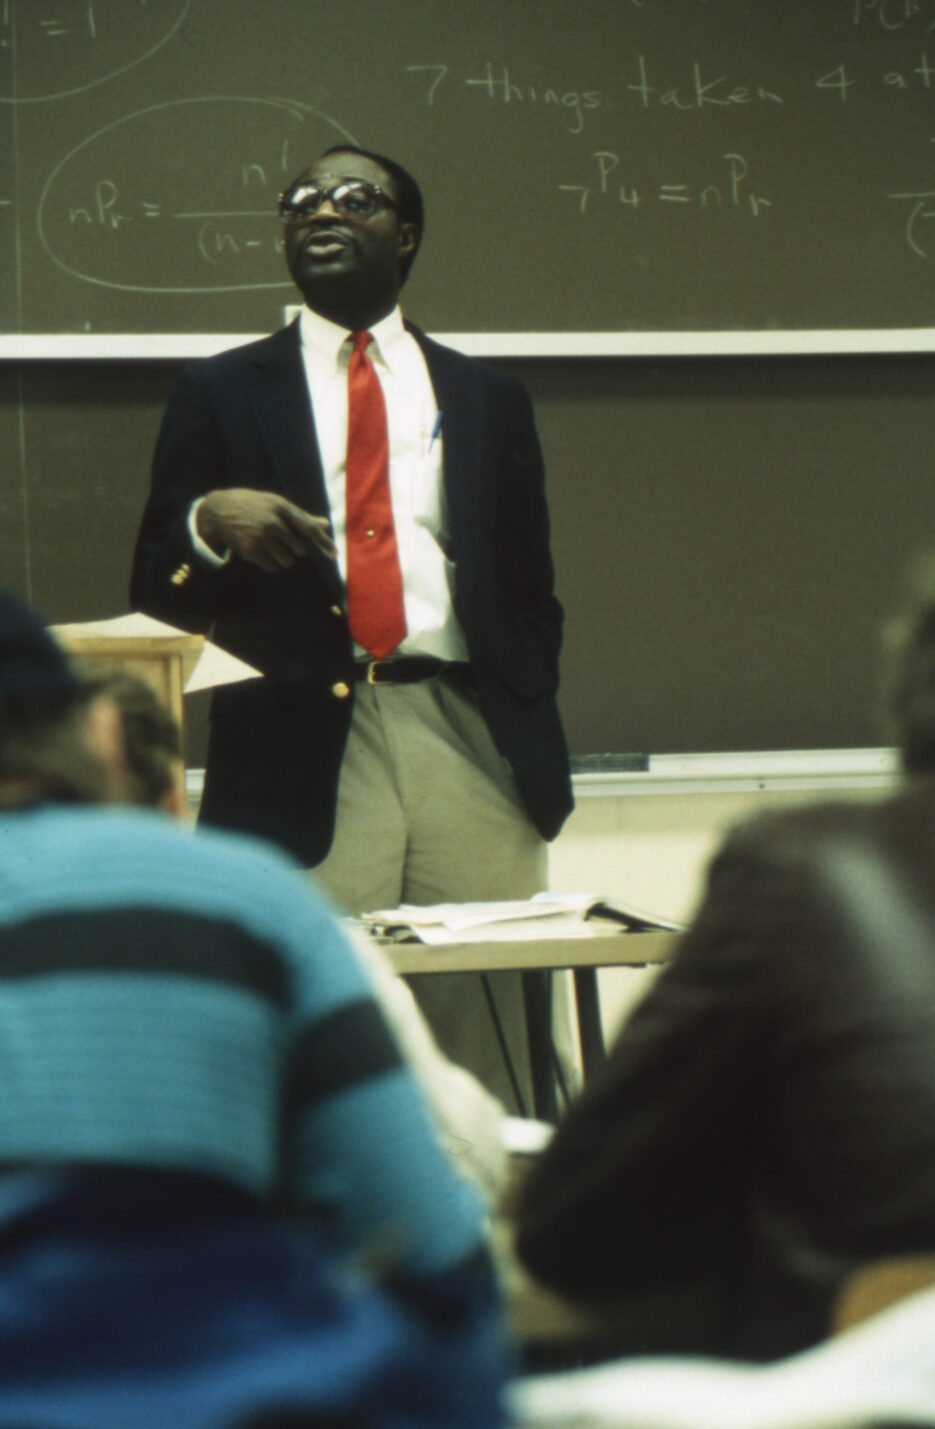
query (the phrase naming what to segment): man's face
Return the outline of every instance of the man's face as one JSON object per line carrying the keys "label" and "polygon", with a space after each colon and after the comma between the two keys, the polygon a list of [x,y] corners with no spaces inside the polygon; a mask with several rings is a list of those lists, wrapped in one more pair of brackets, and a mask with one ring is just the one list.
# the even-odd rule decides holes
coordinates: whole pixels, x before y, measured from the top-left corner
{"label": "man's face", "polygon": [[[311,308],[316,309],[323,299],[329,317],[336,295],[345,295],[354,303],[374,304],[390,312],[398,297],[400,282],[400,260],[414,250],[418,234],[414,224],[402,223],[395,208],[381,206],[367,219],[350,214],[338,214],[329,200],[311,217],[285,225],[285,252],[290,275]],[[312,182],[327,190],[340,183],[359,179],[376,186],[395,202],[397,196],[392,178],[376,162],[360,155],[339,152],[318,160],[302,173],[301,180]]]}

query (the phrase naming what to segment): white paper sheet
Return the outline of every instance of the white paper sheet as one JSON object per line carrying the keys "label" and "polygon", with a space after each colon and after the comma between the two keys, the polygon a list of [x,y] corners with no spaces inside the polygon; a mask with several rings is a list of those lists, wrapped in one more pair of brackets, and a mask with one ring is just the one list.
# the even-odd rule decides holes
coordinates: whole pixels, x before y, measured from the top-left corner
{"label": "white paper sheet", "polygon": [[935,1427],[935,1290],[927,1290],[802,1354],[762,1367],[698,1358],[630,1359],[563,1374],[536,1376],[514,1382],[507,1395],[511,1429],[857,1429],[883,1422]]}
{"label": "white paper sheet", "polygon": [[[206,639],[201,654],[189,662],[183,660],[184,689],[186,693],[253,678],[261,678],[260,672]],[[58,639],[70,637],[121,638],[144,636],[175,636],[189,633],[140,613],[133,613],[105,620],[49,626],[51,633]]]}

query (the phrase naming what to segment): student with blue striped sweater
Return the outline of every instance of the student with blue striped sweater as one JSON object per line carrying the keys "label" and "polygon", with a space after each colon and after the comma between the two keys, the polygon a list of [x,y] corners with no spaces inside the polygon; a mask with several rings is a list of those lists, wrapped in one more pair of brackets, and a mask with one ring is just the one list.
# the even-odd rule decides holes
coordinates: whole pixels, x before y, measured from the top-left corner
{"label": "student with blue striped sweater", "polygon": [[120,787],[119,715],[107,699],[92,698],[31,612],[0,592],[0,1425],[36,1429],[230,1429],[279,1424],[366,1429],[427,1426],[479,1429],[501,1423],[499,1396],[507,1359],[478,1198],[447,1162],[366,978],[326,902],[280,851],[256,841],[210,832],[191,837],[154,811],[101,807]]}

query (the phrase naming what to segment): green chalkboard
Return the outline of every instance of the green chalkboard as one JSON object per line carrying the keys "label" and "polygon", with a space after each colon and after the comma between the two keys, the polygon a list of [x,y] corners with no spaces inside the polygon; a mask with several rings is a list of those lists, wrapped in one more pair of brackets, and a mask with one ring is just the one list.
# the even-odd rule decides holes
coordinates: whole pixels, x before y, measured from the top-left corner
{"label": "green chalkboard", "polygon": [[292,295],[279,250],[275,197],[291,176],[327,145],[350,139],[400,158],[422,181],[429,205],[426,241],[407,296],[410,314],[438,332],[616,332],[922,328],[935,325],[935,186],[932,141],[935,98],[935,0],[553,0],[16,0],[5,0],[0,13],[0,333],[253,333],[276,328]]}
{"label": "green chalkboard", "polygon": [[[880,622],[900,600],[900,574],[908,556],[935,543],[932,415],[935,402],[935,356],[878,355],[846,358],[524,361],[509,364],[531,390],[546,458],[558,590],[567,611],[561,704],[575,755],[866,747],[884,742],[875,714]],[[2,582],[30,596],[55,622],[105,618],[126,612],[131,552],[147,488],[149,461],[160,417],[177,374],[177,363],[56,363],[0,364],[0,569]]]}
{"label": "green chalkboard", "polygon": [[[405,295],[406,312],[433,333],[718,333],[935,327],[935,0],[511,0],[5,0],[0,7],[0,354],[4,335],[139,335],[255,334],[278,327],[295,294],[285,277],[274,210],[279,188],[325,146],[348,138],[399,157],[422,181],[429,209],[424,247]],[[817,358],[804,347],[796,358],[527,358],[509,363],[531,389],[547,461],[558,588],[568,613],[561,702],[576,755],[844,747],[879,743],[873,712],[878,621],[895,603],[906,557],[935,540],[932,422],[935,357],[924,353]],[[172,361],[0,361],[0,578],[58,622],[106,617],[126,611],[129,564],[159,419],[179,370]]]}

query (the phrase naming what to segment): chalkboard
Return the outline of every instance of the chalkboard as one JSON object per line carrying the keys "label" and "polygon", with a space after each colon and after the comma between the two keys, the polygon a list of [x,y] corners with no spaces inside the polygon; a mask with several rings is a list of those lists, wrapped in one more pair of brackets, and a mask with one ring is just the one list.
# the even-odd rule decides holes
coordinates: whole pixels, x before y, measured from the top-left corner
{"label": "chalkboard", "polygon": [[[935,542],[933,423],[935,356],[878,356],[838,358],[530,361],[508,364],[531,389],[546,457],[558,590],[567,611],[561,704],[575,755],[869,747],[885,741],[875,714],[879,623],[900,600],[900,573],[909,555]],[[130,556],[145,495],[152,444],[177,364],[0,363],[0,567],[3,583],[31,596],[51,621],[90,620],[126,612]],[[202,763],[204,750],[195,745],[189,759]]]}
{"label": "chalkboard", "polygon": [[428,204],[426,242],[406,297],[410,315],[441,332],[629,332],[924,328],[935,325],[935,180],[932,175],[935,79],[935,0],[823,0],[793,5],[753,0],[343,0],[3,0],[0,23],[0,333],[253,333],[275,328],[294,294],[284,273],[275,208],[277,194],[298,169],[330,143],[352,140],[400,158],[423,182]]}

